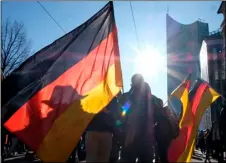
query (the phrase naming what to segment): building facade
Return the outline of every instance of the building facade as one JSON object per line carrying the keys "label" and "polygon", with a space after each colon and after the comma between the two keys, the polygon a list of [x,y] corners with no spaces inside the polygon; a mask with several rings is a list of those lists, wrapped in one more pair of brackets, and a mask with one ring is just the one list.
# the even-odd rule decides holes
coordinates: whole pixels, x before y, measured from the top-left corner
{"label": "building facade", "polygon": [[[181,82],[190,72],[191,74],[191,79],[193,83],[200,75],[200,71],[199,54],[202,42],[205,37],[209,35],[209,31],[208,24],[200,21],[195,21],[194,23],[186,25],[178,22],[171,17],[167,14],[166,18],[167,36],[167,91],[169,96],[171,93]],[[176,98],[172,98],[169,102],[169,106],[173,108],[178,114],[181,112],[181,106],[180,102]]]}
{"label": "building facade", "polygon": [[[221,35],[220,31],[217,31],[210,33],[210,35],[204,39],[200,52],[200,62],[201,78],[208,82],[216,91],[221,92],[223,87],[222,82],[224,80],[222,74],[222,67],[221,63],[222,57],[222,51],[224,44],[223,38]],[[217,101],[213,103],[209,109],[207,109],[202,119],[200,126],[200,128],[204,129],[209,128],[210,130],[212,126],[212,122],[214,122],[214,131],[218,132],[218,121],[222,103],[222,99],[218,99]]]}
{"label": "building facade", "polygon": [[[221,33],[223,37],[224,42],[224,46],[222,50],[221,58],[220,62],[221,68],[221,78],[222,78],[221,82],[222,88],[221,92],[224,97],[226,97],[226,78],[225,80],[226,76],[226,49],[225,51],[226,43],[226,1],[222,1],[217,13],[219,14],[223,14],[224,18],[223,17],[223,22],[221,24]],[[226,101],[224,100],[222,100],[222,105],[226,106]]]}
{"label": "building facade", "polygon": [[[224,1],[222,1],[217,13],[219,14],[223,14],[224,18],[222,23],[221,24],[221,32],[224,39],[225,41],[226,37],[226,2]],[[224,48],[225,50],[225,45],[226,45],[224,41]]]}

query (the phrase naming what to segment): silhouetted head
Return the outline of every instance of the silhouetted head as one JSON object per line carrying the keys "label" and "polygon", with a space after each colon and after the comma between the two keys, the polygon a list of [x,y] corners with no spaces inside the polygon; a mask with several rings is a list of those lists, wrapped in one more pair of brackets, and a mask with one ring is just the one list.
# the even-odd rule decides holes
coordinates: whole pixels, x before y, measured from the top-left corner
{"label": "silhouetted head", "polygon": [[141,86],[144,82],[144,79],[142,75],[140,74],[136,74],[132,76],[131,83],[131,87],[134,88]]}

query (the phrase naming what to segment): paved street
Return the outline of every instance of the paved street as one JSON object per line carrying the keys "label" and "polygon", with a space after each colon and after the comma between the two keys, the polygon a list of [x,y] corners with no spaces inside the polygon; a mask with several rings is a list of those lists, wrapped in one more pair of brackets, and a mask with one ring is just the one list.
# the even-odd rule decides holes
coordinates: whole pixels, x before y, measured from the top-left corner
{"label": "paved street", "polygon": [[[3,161],[6,163],[28,163],[31,161],[25,160],[25,154],[18,154],[18,155],[8,158],[7,158]],[[37,159],[33,161],[31,162],[39,162],[39,160]]]}
{"label": "paved street", "polygon": [[[200,152],[202,151],[196,150],[195,151],[195,152],[192,157],[191,162],[204,162],[205,160],[205,155]],[[212,159],[209,161],[213,162],[217,162],[217,160]]]}
{"label": "paved street", "polygon": [[24,153],[23,155],[19,155],[14,157],[7,158],[3,161],[7,162],[11,162],[23,160],[25,156],[24,157]]}
{"label": "paved street", "polygon": [[[17,155],[17,156],[5,159],[5,161],[3,162],[8,163],[28,163],[30,162],[25,160],[25,155],[23,154],[21,155]],[[192,158],[191,162],[204,162],[205,160],[205,155],[202,154],[201,151],[195,150],[195,152]],[[34,162],[41,162],[38,160],[39,159],[32,161]],[[211,162],[218,162],[215,160],[211,159]],[[81,163],[85,163],[85,161],[81,161]]]}

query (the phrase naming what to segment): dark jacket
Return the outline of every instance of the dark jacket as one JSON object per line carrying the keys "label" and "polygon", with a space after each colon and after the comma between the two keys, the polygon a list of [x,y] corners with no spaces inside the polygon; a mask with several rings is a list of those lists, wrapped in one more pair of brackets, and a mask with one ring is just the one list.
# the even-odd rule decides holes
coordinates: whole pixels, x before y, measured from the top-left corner
{"label": "dark jacket", "polygon": [[168,107],[161,107],[158,102],[154,102],[159,100],[158,99],[158,98],[154,96],[153,97],[154,108],[155,130],[155,135],[158,142],[159,143],[161,143],[167,146],[169,145],[171,141],[177,137],[179,133],[178,120],[175,115],[173,111]]}
{"label": "dark jacket", "polygon": [[99,113],[93,118],[93,119],[90,123],[87,129],[87,131],[92,131],[105,132],[109,132],[113,133],[114,131],[114,121],[113,116],[109,113],[105,113],[107,112],[103,111]]}
{"label": "dark jacket", "polygon": [[150,105],[151,101],[151,90],[148,84],[146,82],[141,88],[132,90],[132,89],[125,95],[128,96],[128,102],[130,103],[130,107],[128,112],[126,116],[126,119],[124,127],[125,137],[125,146],[129,146],[135,142],[139,141],[139,143],[147,143],[147,141],[153,142],[153,137],[154,139],[153,132],[153,120],[152,109]]}
{"label": "dark jacket", "polygon": [[91,131],[106,132],[115,133],[116,131],[116,123],[118,108],[118,104],[117,97],[116,97],[111,100],[111,101],[107,106],[106,108],[101,111],[101,112],[96,115],[95,116],[88,126],[88,127],[86,131]]}

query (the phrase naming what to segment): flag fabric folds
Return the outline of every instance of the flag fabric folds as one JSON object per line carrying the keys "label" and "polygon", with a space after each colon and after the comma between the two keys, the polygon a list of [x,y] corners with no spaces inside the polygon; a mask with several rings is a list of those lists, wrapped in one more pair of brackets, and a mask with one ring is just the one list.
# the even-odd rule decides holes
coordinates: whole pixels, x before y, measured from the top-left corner
{"label": "flag fabric folds", "polygon": [[195,143],[195,140],[199,124],[203,115],[205,111],[220,95],[204,81],[200,79],[197,79],[190,92],[189,93],[189,108],[187,108],[191,110],[192,114],[187,114],[185,118],[189,120],[189,119],[192,120],[192,124],[184,126],[181,126],[179,136],[174,140],[173,140],[171,144],[168,152],[168,156],[169,162],[190,162],[194,147]]}
{"label": "flag fabric folds", "polygon": [[34,150],[40,159],[45,162],[65,162],[78,142],[80,137],[95,114],[102,110],[122,88],[122,77],[116,27],[113,9],[113,2],[110,2],[86,22],[35,54],[27,60],[9,76],[2,82],[2,91],[4,95],[2,99],[2,123],[4,127],[19,138],[33,150]]}
{"label": "flag fabric folds", "polygon": [[190,110],[188,108],[189,102],[188,95],[191,83],[191,74],[189,74],[181,84],[172,92],[170,96],[174,96],[178,98],[178,100],[179,98],[182,104],[182,109],[181,114],[182,112],[181,119],[179,125],[180,129],[183,126],[187,125],[192,122],[187,119],[185,119],[187,114],[191,114]]}

